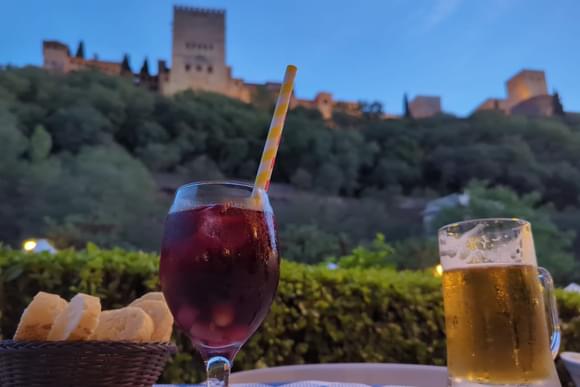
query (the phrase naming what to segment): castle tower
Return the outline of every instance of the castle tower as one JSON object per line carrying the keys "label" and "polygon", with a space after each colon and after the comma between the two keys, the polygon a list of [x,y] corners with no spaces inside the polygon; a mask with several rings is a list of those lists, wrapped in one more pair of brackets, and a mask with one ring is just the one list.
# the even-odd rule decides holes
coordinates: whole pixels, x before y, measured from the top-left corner
{"label": "castle tower", "polygon": [[69,60],[70,54],[68,46],[56,41],[43,41],[43,67],[47,70],[62,73],[67,73],[69,70]]}
{"label": "castle tower", "polygon": [[544,71],[530,70],[522,70],[507,81],[506,84],[508,96],[508,103],[509,107],[514,106],[523,101],[538,96],[543,96],[548,94],[545,74]]}
{"label": "castle tower", "polygon": [[409,108],[412,118],[425,118],[434,116],[442,112],[441,102],[441,98],[438,96],[425,96],[417,95],[413,100],[409,102]]}
{"label": "castle tower", "polygon": [[228,94],[230,77],[225,58],[225,11],[204,9],[179,6],[175,6],[173,24],[172,66],[168,82],[161,87],[164,94],[170,94],[189,89],[210,91],[224,94]]}
{"label": "castle tower", "polygon": [[332,94],[327,92],[319,92],[314,99],[314,103],[316,107],[322,115],[323,119],[328,120],[332,118],[334,103]]}

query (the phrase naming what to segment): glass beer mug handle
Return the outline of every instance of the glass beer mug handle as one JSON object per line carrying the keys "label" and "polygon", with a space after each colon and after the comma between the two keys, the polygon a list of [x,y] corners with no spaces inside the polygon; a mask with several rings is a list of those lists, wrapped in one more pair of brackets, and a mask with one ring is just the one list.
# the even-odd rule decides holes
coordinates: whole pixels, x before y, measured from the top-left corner
{"label": "glass beer mug handle", "polygon": [[544,267],[538,267],[539,279],[543,289],[545,306],[546,306],[546,313],[548,321],[548,327],[550,331],[550,347],[553,358],[556,358],[560,347],[561,337],[560,327],[554,288],[553,280],[549,272]]}

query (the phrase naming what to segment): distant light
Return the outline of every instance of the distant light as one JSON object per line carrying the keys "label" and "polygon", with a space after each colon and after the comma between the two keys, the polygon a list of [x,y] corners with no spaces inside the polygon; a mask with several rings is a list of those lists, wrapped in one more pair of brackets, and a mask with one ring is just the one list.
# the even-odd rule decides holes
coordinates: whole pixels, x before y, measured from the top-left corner
{"label": "distant light", "polygon": [[41,239],[29,239],[24,242],[22,246],[23,250],[30,253],[45,253],[54,254],[58,252],[47,239],[39,238]]}
{"label": "distant light", "polygon": [[327,269],[332,270],[336,270],[338,267],[339,266],[335,263],[331,263],[333,262],[327,264]]}
{"label": "distant light", "polygon": [[443,273],[443,268],[441,264],[438,264],[434,269],[434,275],[437,277],[441,277]]}
{"label": "distant light", "polygon": [[37,244],[36,240],[31,240],[28,240],[23,243],[23,249],[28,252],[33,251],[37,246]]}

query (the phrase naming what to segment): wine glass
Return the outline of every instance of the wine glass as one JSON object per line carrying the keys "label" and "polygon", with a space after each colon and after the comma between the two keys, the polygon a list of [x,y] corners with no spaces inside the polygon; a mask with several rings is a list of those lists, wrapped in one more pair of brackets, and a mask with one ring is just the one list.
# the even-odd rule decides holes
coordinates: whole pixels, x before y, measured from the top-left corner
{"label": "wine glass", "polygon": [[206,363],[208,385],[228,385],[229,373],[233,359],[241,347],[260,325],[267,314],[276,292],[279,278],[279,258],[274,217],[266,192],[246,184],[226,181],[222,182],[198,182],[182,186],[178,189],[166,220],[161,253],[160,276],[162,290],[179,328],[187,335]]}

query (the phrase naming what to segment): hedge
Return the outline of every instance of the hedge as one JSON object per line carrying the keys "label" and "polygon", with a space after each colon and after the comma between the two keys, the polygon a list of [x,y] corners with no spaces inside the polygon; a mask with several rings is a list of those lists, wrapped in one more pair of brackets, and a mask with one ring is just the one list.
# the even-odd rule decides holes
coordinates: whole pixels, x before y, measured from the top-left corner
{"label": "hedge", "polygon": [[[441,296],[440,280],[425,272],[397,272],[390,270],[339,269],[335,270],[284,262],[278,294],[270,313],[263,325],[237,356],[234,369],[246,369],[287,364],[340,362],[391,362],[445,365],[445,338]],[[104,308],[120,307],[147,291],[158,288],[158,259],[157,255],[119,250],[101,250],[90,244],[85,251],[62,251],[55,255],[26,253],[0,248],[0,336],[7,338],[12,336],[21,312],[37,291],[42,290],[57,293],[67,298],[80,291],[101,296]],[[174,339],[181,350],[167,368],[162,378],[163,382],[199,382],[203,374],[201,363],[184,336],[176,332]],[[562,349],[580,351],[580,296],[557,291],[563,332]]]}

